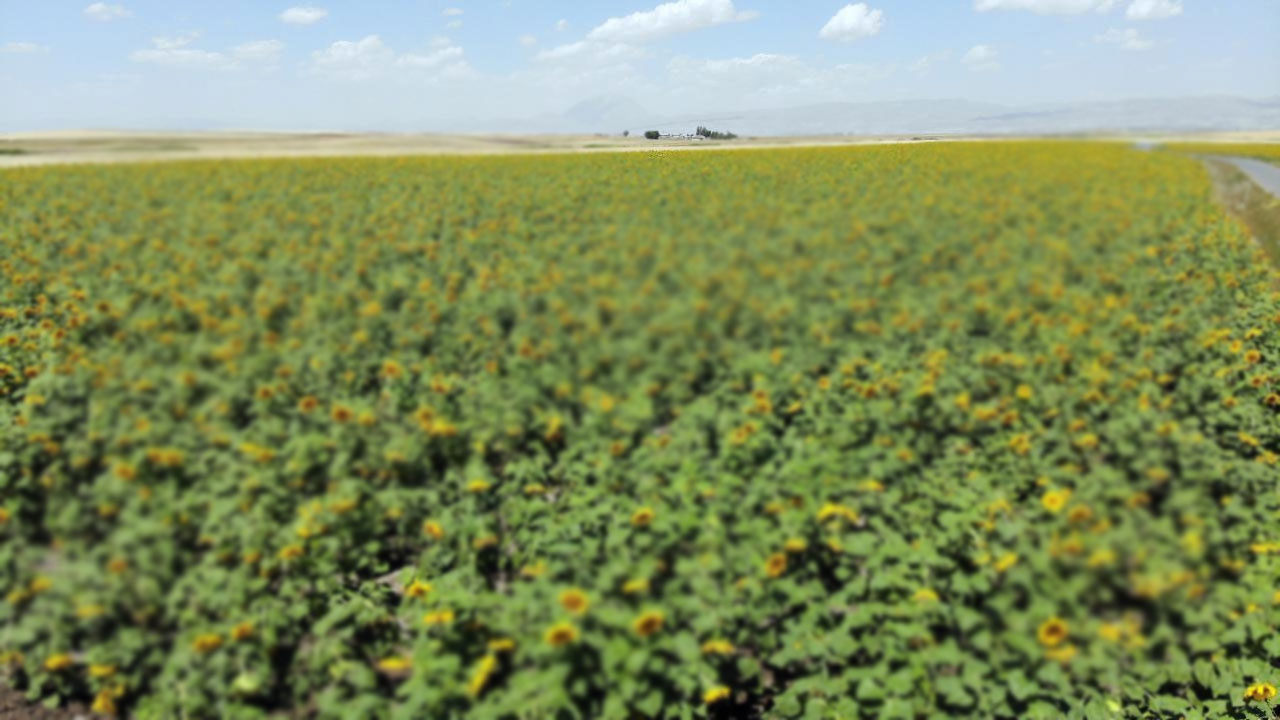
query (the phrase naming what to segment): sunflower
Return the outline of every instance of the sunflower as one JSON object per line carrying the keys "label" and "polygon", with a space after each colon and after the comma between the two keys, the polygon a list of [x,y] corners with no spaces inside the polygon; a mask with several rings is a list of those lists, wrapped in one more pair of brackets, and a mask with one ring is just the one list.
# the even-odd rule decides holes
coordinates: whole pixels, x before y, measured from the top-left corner
{"label": "sunflower", "polygon": [[490,677],[497,667],[498,663],[497,657],[492,652],[482,657],[476,666],[468,682],[468,694],[473,697],[478,697],[483,691]]}
{"label": "sunflower", "polygon": [[571,588],[563,591],[559,594],[559,602],[564,609],[576,615],[580,615],[586,612],[590,604],[589,598],[585,592],[577,588]]}
{"label": "sunflower", "polygon": [[768,557],[765,563],[765,571],[768,576],[772,578],[776,578],[782,575],[787,570],[787,556],[783,553],[774,553]]}
{"label": "sunflower", "polygon": [[404,596],[410,598],[419,598],[425,596],[433,590],[432,584],[419,580],[414,580],[404,587]]}
{"label": "sunflower", "polygon": [[655,610],[651,610],[643,613],[633,621],[632,626],[634,632],[642,637],[648,637],[659,631],[663,625],[665,617],[662,611]]}
{"label": "sunflower", "polygon": [[204,633],[197,636],[194,640],[192,644],[193,649],[198,653],[205,654],[218,649],[223,643],[223,638],[218,633]]}
{"label": "sunflower", "polygon": [[455,613],[451,610],[445,609],[426,613],[422,619],[423,623],[428,626],[443,625],[451,624],[455,618]]}
{"label": "sunflower", "polygon": [[242,621],[233,626],[230,632],[232,639],[236,641],[242,641],[252,637],[254,631],[254,627],[253,623],[246,621]]}
{"label": "sunflower", "polygon": [[634,512],[631,517],[630,521],[633,526],[638,528],[645,527],[651,524],[655,516],[655,511],[649,507],[642,507]]}
{"label": "sunflower", "polygon": [[487,647],[491,652],[512,652],[515,648],[516,644],[513,639],[504,637],[499,637],[488,640]]}
{"label": "sunflower", "polygon": [[1061,644],[1067,637],[1069,633],[1069,629],[1067,623],[1059,618],[1053,617],[1041,624],[1037,633],[1037,637],[1040,643],[1048,648],[1053,648]]}
{"label": "sunflower", "polygon": [[548,629],[544,635],[544,639],[547,644],[556,648],[562,647],[576,642],[579,636],[578,629],[572,624],[568,622],[560,622]]}
{"label": "sunflower", "polygon": [[857,512],[852,508],[836,503],[825,503],[819,510],[817,514],[817,519],[820,524],[832,518],[842,518],[850,523],[857,523],[859,519]]}
{"label": "sunflower", "polygon": [[388,379],[396,379],[404,375],[404,369],[402,365],[396,361],[391,359],[384,361],[382,368],[382,375]]}
{"label": "sunflower", "polygon": [[91,707],[91,711],[98,714],[112,717],[116,715],[117,710],[112,691],[103,689],[97,693]]}
{"label": "sunflower", "polygon": [[730,694],[730,689],[724,686],[715,686],[708,689],[704,694],[703,699],[705,704],[713,704],[729,698]]}
{"label": "sunflower", "polygon": [[[625,582],[622,588],[622,592],[627,595],[633,595],[645,593],[649,590],[650,584],[648,578],[633,578]],[[1280,599],[1276,602],[1280,605]]]}
{"label": "sunflower", "polygon": [[1071,491],[1066,489],[1061,490],[1052,490],[1044,494],[1041,499],[1041,504],[1044,509],[1051,513],[1055,514],[1059,512],[1064,508],[1070,497]]}
{"label": "sunflower", "polygon": [[393,677],[400,677],[408,674],[412,667],[412,662],[410,658],[402,656],[391,656],[378,661],[375,666],[378,671],[386,675]]}
{"label": "sunflower", "polygon": [[57,653],[50,656],[45,660],[44,667],[48,672],[58,672],[70,668],[74,663],[73,657],[66,653]]}
{"label": "sunflower", "polygon": [[1273,685],[1269,683],[1259,683],[1251,685],[1247,688],[1244,694],[1245,701],[1267,702],[1277,695],[1277,688]]}
{"label": "sunflower", "polygon": [[701,653],[709,655],[727,655],[732,654],[735,650],[734,645],[727,640],[721,639],[714,639],[704,642],[701,646]]}

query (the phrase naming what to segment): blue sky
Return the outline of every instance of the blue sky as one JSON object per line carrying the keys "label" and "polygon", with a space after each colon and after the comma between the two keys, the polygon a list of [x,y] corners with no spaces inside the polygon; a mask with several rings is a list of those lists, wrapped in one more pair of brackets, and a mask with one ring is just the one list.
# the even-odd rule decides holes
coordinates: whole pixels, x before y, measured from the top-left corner
{"label": "blue sky", "polygon": [[58,0],[0,0],[0,130],[97,127],[331,129],[466,129],[469,124],[558,113],[580,101],[600,96],[623,97],[656,114],[779,107],[821,102],[951,98],[1021,105],[1064,101],[1227,94],[1258,98],[1280,96],[1280,4],[1275,0],[878,0],[852,4],[822,0],[604,0],[569,2],[542,0],[317,0],[313,2],[129,0],[87,3]]}

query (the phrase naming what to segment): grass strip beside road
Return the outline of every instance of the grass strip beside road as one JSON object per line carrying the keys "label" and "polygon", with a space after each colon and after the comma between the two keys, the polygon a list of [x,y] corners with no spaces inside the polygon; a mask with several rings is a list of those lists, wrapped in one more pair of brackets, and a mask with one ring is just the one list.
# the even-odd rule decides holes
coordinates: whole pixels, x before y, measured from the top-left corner
{"label": "grass strip beside road", "polygon": [[1240,170],[1223,161],[1208,159],[1205,164],[1214,185],[1219,202],[1248,227],[1254,237],[1263,247],[1274,262],[1280,261],[1280,198],[1264,190]]}

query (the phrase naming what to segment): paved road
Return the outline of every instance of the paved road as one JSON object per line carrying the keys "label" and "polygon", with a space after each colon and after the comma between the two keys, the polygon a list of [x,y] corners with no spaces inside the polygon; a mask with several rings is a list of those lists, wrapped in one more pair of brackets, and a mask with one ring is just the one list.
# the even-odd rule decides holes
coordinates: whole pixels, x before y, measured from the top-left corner
{"label": "paved road", "polygon": [[1280,166],[1259,160],[1247,158],[1226,156],[1208,156],[1212,159],[1232,165],[1245,174],[1258,185],[1275,196],[1280,197]]}

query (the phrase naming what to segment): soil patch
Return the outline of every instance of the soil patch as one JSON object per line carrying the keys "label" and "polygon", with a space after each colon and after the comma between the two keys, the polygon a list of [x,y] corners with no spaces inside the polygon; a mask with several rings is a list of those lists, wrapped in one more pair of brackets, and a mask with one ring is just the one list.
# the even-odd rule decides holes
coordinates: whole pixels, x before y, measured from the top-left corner
{"label": "soil patch", "polygon": [[42,705],[29,702],[22,693],[0,683],[0,720],[88,720],[93,717],[89,710],[82,705],[74,704],[66,708],[52,709],[47,708]]}

